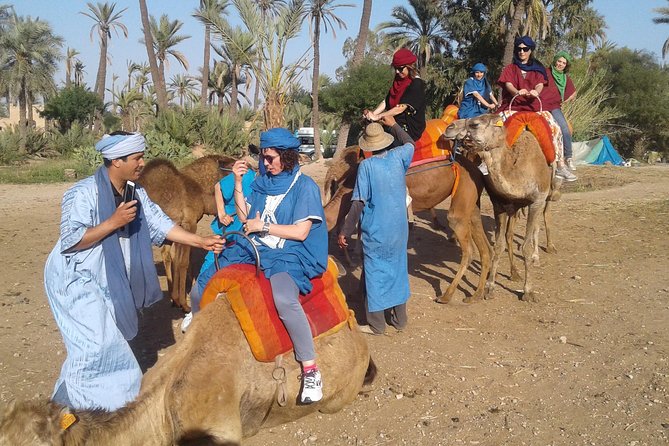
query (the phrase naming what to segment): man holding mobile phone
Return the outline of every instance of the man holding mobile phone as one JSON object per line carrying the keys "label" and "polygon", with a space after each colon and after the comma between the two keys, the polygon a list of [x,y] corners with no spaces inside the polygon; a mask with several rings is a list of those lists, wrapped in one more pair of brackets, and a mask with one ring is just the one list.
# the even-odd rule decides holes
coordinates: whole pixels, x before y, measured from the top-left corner
{"label": "man holding mobile phone", "polygon": [[97,409],[115,410],[135,398],[139,391],[142,372],[127,341],[135,337],[138,330],[137,310],[151,305],[161,299],[162,295],[153,259],[151,245],[161,245],[165,239],[217,252],[223,249],[223,240],[217,235],[203,237],[189,232],[174,223],[148,196],[144,189],[134,184],[144,167],[145,139],[140,133],[117,132],[104,136],[95,146],[102,155],[104,163],[92,176],[78,182],[65,193],[62,203],[60,237],[47,260],[45,268],[45,286],[48,299],[68,352],[55,387],[52,400],[76,409]]}

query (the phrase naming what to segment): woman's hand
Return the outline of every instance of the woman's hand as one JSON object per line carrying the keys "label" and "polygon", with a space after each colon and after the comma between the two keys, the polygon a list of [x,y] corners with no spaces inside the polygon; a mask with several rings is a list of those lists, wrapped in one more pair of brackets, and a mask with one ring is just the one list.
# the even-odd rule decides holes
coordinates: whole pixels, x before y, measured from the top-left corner
{"label": "woman's hand", "polygon": [[248,173],[248,166],[246,162],[247,161],[239,160],[234,163],[234,164],[232,168],[233,174],[235,175],[235,179],[236,181],[240,181],[244,174]]}
{"label": "woman's hand", "polygon": [[518,92],[517,94],[521,96],[528,96],[530,94],[528,90],[523,88],[523,89],[518,90]]}
{"label": "woman's hand", "polygon": [[256,212],[256,216],[253,218],[248,218],[244,226],[244,231],[247,235],[253,233],[258,232],[262,232],[263,227],[264,223],[263,220],[261,220],[259,212]]}
{"label": "woman's hand", "polygon": [[218,215],[218,218],[221,224],[225,225],[223,226],[228,226],[233,222],[234,218],[231,216],[227,214],[223,213]]}
{"label": "woman's hand", "polygon": [[539,92],[537,90],[533,89],[531,91],[530,89],[529,96],[538,97],[539,97]]}
{"label": "woman's hand", "polygon": [[341,249],[345,249],[348,247],[348,243],[345,235],[341,234],[338,237],[338,244]]}
{"label": "woman's hand", "polygon": [[490,104],[489,102],[486,106],[488,109],[492,111],[496,109],[497,106],[494,104]]}

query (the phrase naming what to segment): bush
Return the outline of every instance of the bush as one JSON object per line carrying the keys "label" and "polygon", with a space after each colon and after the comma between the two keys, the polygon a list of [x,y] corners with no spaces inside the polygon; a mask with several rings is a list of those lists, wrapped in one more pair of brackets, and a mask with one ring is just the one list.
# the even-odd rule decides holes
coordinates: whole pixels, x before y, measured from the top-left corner
{"label": "bush", "polygon": [[97,151],[93,145],[89,146],[79,146],[73,149],[72,154],[72,159],[79,164],[88,168],[94,169],[101,165],[103,161],[100,152]]}
{"label": "bush", "polygon": [[208,150],[215,153],[226,154],[232,156],[239,156],[242,152],[249,142],[249,137],[244,131],[244,121],[238,117],[233,117],[228,114],[219,115],[217,111],[213,110],[208,113],[203,125],[199,130],[199,143],[203,144]]}
{"label": "bush", "polygon": [[48,134],[48,148],[62,155],[71,153],[75,149],[83,146],[86,147],[93,147],[97,139],[96,135],[91,132],[88,128],[83,126],[76,120],[69,129],[63,134],[56,132],[52,132]]}
{"label": "bush", "polygon": [[96,111],[103,111],[104,105],[97,95],[87,90],[81,86],[70,86],[64,88],[55,95],[49,98],[44,107],[44,111],[40,113],[43,116],[57,121],[60,128],[61,132],[67,131],[74,122],[78,121],[85,124],[91,121]]}
{"label": "bush", "polygon": [[145,153],[145,157],[147,160],[155,158],[164,158],[179,162],[191,158],[192,154],[189,147],[173,139],[169,134],[159,132],[155,130],[149,130],[145,135],[147,146]]}

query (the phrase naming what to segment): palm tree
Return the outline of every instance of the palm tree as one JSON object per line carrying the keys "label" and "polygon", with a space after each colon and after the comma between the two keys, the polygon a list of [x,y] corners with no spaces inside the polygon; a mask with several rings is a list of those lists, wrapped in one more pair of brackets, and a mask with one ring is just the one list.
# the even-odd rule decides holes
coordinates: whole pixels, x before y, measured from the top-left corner
{"label": "palm tree", "polygon": [[[268,24],[270,20],[275,20],[286,7],[286,0],[255,0],[255,5],[260,14],[260,20],[262,24]],[[257,77],[256,79],[254,91],[253,110],[257,110],[259,103],[260,85],[260,81]],[[262,64],[263,62],[262,58],[258,58],[254,70],[255,73],[260,73],[262,70]],[[262,46],[257,48],[259,53],[263,51]],[[257,44],[262,45],[260,41]]]}
{"label": "palm tree", "polygon": [[79,12],[83,15],[92,19],[96,23],[91,27],[90,36],[92,42],[93,36],[93,31],[97,29],[100,40],[100,55],[95,87],[94,91],[103,102],[104,100],[106,77],[108,41],[112,36],[111,32],[113,29],[118,37],[119,30],[121,30],[127,39],[128,34],[128,30],[126,26],[120,22],[120,18],[127,9],[126,7],[115,13],[116,4],[102,3],[98,2],[95,6],[90,2],[87,3],[89,12]]}
{"label": "palm tree", "polygon": [[[653,11],[661,15],[652,19],[655,24],[669,24],[669,7],[661,7],[659,8],[655,8]],[[664,60],[669,52],[669,37],[664,43],[662,49],[662,56]]]}
{"label": "palm tree", "polygon": [[505,46],[504,55],[502,60],[503,66],[511,63],[513,56],[515,38],[519,35],[522,21],[524,24],[522,34],[537,37],[544,37],[549,28],[549,23],[547,10],[548,6],[553,0],[500,0],[493,12],[493,20],[499,20],[502,27],[507,30],[505,34]]}
{"label": "palm tree", "polygon": [[144,41],[146,49],[152,78],[155,90],[158,108],[161,109],[167,109],[168,105],[166,86],[164,76],[161,76],[154,50],[154,45],[148,11],[146,4],[146,0],[139,0],[140,8],[140,13],[144,37]]}
{"label": "palm tree", "polygon": [[346,28],[345,22],[334,13],[337,8],[346,7],[353,7],[353,4],[337,4],[335,0],[309,0],[309,4],[307,10],[307,15],[313,34],[313,38],[312,42],[313,50],[312,93],[312,120],[311,124],[314,129],[314,145],[317,149],[315,151],[315,159],[319,160],[322,158],[320,149],[319,110],[318,93],[319,89],[320,51],[320,41],[321,23],[326,34],[329,27],[332,31],[333,37],[336,38],[336,34],[334,28],[335,23],[340,28]]}
{"label": "palm tree", "polygon": [[591,7],[586,7],[574,18],[575,22],[572,28],[567,35],[567,39],[580,47],[582,56],[584,59],[587,53],[588,44],[591,43],[596,46],[606,40],[606,31],[605,33],[606,24],[604,17]]}
{"label": "palm tree", "polygon": [[132,117],[131,113],[134,103],[144,100],[143,94],[136,90],[126,90],[115,94],[115,100],[120,110],[122,129],[126,131],[135,131],[137,128],[135,120]]}
{"label": "palm tree", "polygon": [[66,62],[65,66],[66,70],[66,87],[71,85],[72,81],[72,77],[74,65],[77,60],[76,56],[80,54],[77,50],[68,47],[66,53]]}
{"label": "palm tree", "polygon": [[238,85],[245,82],[246,76],[242,73],[251,67],[256,58],[255,39],[252,33],[244,30],[240,27],[228,28],[226,32],[227,37],[224,41],[223,45],[214,47],[215,52],[225,61],[230,68],[231,83],[230,100],[230,114],[235,115],[237,111],[238,99],[239,94]]}
{"label": "palm tree", "polygon": [[84,67],[85,69],[85,65],[81,61],[77,59],[75,63],[73,68],[74,72],[74,85],[77,86],[83,86],[83,76],[85,72]]}
{"label": "palm tree", "polygon": [[210,73],[210,76],[208,84],[209,96],[209,102],[213,103],[215,97],[216,99],[219,113],[222,113],[224,107],[226,94],[229,94],[231,87],[231,71],[228,64],[220,61],[215,61],[214,64],[213,69]]}
{"label": "palm tree", "polygon": [[128,71],[127,88],[128,90],[132,88],[132,77],[134,73],[140,69],[141,65],[130,60],[128,60],[127,63],[127,73]]}
{"label": "palm tree", "polygon": [[[3,68],[2,76],[7,85],[10,94],[18,99],[19,105],[19,134],[24,137],[28,126],[28,115],[32,113],[32,100],[36,94],[43,93],[54,89],[53,76],[55,72],[57,62],[61,57],[60,49],[63,41],[61,37],[54,35],[49,24],[38,19],[26,18],[15,15],[11,18],[10,25],[0,38],[0,46],[3,50],[0,59],[0,64]],[[25,137],[22,141],[19,151],[25,153]]]}
{"label": "palm tree", "polygon": [[180,107],[184,107],[184,99],[189,97],[189,99],[194,97],[194,88],[196,83],[192,77],[186,75],[176,74],[170,81],[170,89],[173,94],[179,97],[179,103]]}
{"label": "palm tree", "polygon": [[177,34],[184,24],[178,20],[170,21],[167,15],[162,14],[158,23],[152,15],[150,18],[150,26],[153,43],[153,47],[159,64],[158,68],[162,79],[165,79],[165,66],[169,66],[168,56],[172,56],[182,65],[184,69],[188,70],[189,66],[188,62],[184,54],[173,48],[179,43],[191,37],[190,36]]}
{"label": "palm tree", "polygon": [[211,29],[209,24],[202,21],[201,17],[206,17],[219,16],[225,13],[225,10],[228,5],[228,0],[200,0],[200,6],[192,16],[204,23],[205,28],[204,41],[204,57],[202,69],[201,87],[200,104],[205,107],[208,95],[207,89],[209,84],[203,80],[209,78],[210,62],[211,34]]}
{"label": "palm tree", "polygon": [[434,53],[449,49],[448,34],[441,24],[440,13],[435,0],[408,0],[413,12],[402,6],[394,7],[391,14],[395,20],[381,23],[377,29],[381,30],[390,29],[388,36],[392,43],[398,47],[406,46],[418,56],[418,65],[419,69],[426,67]]}
{"label": "palm tree", "polygon": [[[353,54],[350,65],[351,68],[355,67],[361,63],[364,57],[369,31],[369,25],[371,16],[372,0],[364,0],[361,18],[357,37]],[[337,150],[342,149],[346,146],[350,129],[350,124],[347,122],[342,122],[337,141]]]}

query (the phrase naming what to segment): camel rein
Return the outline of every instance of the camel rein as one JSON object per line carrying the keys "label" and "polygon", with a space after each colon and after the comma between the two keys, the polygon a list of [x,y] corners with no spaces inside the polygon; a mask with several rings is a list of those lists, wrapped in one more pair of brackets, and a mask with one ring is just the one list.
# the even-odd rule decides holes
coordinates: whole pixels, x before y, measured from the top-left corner
{"label": "camel rein", "polygon": [[445,167],[453,165],[454,161],[450,160],[446,161],[446,162],[432,166],[431,166],[421,169],[409,172],[406,173],[406,177],[407,176],[423,172],[442,167]]}

